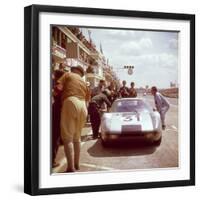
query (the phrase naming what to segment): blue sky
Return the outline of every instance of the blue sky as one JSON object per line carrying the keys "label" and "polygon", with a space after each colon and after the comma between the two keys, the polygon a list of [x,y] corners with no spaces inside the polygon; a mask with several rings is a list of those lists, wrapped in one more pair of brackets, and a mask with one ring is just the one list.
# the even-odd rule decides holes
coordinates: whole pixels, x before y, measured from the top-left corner
{"label": "blue sky", "polygon": [[[117,73],[117,74],[121,81],[126,80],[128,84],[134,80],[136,87],[144,87],[147,85],[151,86],[155,85],[160,88],[165,88],[170,86],[170,81],[178,83],[178,33],[176,32],[147,31],[135,30],[127,30],[105,29],[96,29],[90,28],[91,34],[92,39],[96,45],[96,46],[99,51],[100,44],[101,42],[104,56],[109,59],[109,63]],[[132,75],[128,75],[127,70],[120,69],[125,65],[134,65],[134,72]],[[88,29],[82,28],[83,34],[88,38]]]}

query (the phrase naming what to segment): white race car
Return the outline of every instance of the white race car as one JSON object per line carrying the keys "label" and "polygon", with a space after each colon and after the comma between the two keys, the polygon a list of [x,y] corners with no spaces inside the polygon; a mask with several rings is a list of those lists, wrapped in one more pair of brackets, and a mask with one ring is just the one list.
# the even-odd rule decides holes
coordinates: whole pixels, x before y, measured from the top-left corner
{"label": "white race car", "polygon": [[103,114],[101,121],[101,140],[103,145],[106,146],[112,141],[117,140],[131,140],[129,139],[147,141],[158,146],[160,145],[162,137],[162,132],[160,115],[157,111],[153,111],[150,105],[144,99],[136,98],[124,98],[115,100],[111,107],[110,112]]}

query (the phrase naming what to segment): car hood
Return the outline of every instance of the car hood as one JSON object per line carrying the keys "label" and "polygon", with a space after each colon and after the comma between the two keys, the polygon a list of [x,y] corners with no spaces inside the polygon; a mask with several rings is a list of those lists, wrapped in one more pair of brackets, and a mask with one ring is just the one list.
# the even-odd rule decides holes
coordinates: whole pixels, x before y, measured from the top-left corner
{"label": "car hood", "polygon": [[142,111],[144,112],[136,112],[126,113],[128,112],[122,113],[106,113],[104,116],[104,123],[109,123],[109,127],[107,124],[106,128],[113,132],[121,132],[138,131],[151,131],[155,130],[155,123],[154,121],[156,120],[153,113],[146,111]]}

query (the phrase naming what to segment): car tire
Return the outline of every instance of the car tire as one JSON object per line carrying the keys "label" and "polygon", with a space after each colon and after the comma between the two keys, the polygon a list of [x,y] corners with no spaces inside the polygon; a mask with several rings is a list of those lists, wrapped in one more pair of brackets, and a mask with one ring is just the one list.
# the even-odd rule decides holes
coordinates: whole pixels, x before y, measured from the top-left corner
{"label": "car tire", "polygon": [[158,146],[160,146],[162,140],[162,136],[159,140],[153,141],[153,145]]}

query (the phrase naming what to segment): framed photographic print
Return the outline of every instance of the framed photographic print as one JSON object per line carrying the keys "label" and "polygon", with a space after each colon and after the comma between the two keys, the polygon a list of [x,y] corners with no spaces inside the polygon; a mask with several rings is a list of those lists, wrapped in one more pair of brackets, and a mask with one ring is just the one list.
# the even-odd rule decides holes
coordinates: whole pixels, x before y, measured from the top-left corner
{"label": "framed photographic print", "polygon": [[122,10],[36,5],[32,5],[25,8],[24,29],[25,40],[24,47],[25,92],[24,145],[24,192],[31,195],[101,191],[195,185],[195,16],[191,14],[185,14]]}

